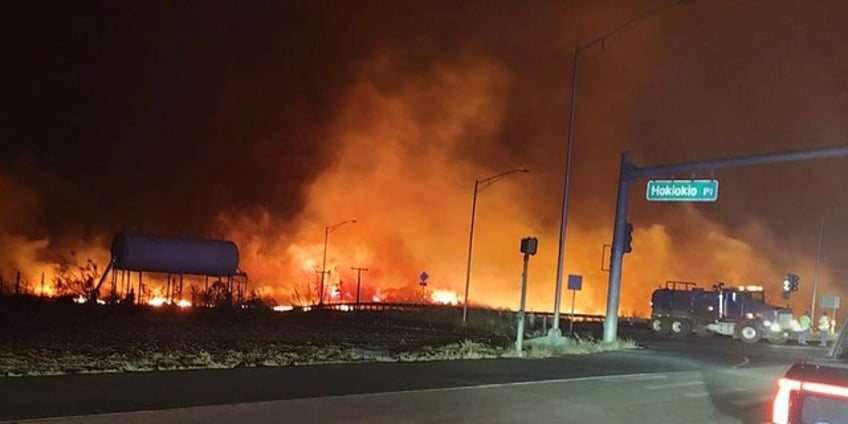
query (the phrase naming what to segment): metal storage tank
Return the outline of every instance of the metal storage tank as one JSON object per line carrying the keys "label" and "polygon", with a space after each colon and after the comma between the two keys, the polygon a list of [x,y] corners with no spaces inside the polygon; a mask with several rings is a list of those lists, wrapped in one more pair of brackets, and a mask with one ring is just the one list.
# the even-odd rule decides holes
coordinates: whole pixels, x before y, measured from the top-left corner
{"label": "metal storage tank", "polygon": [[239,253],[235,242],[225,240],[164,236],[119,232],[113,239],[111,247],[112,260],[116,269],[132,271],[213,276],[232,276],[238,274]]}

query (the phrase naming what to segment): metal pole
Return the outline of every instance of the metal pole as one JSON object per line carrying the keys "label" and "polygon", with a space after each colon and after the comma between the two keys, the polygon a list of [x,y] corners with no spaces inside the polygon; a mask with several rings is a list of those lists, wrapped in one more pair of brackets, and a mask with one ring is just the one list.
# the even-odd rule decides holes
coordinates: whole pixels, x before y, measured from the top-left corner
{"label": "metal pole", "polygon": [[357,279],[356,300],[356,306],[358,307],[360,303],[360,298],[361,278],[361,272],[357,271]]}
{"label": "metal pole", "polygon": [[520,301],[517,326],[516,347],[517,357],[523,357],[523,343],[525,320],[526,289],[527,287],[529,254],[525,253],[523,259],[522,281]]}
{"label": "metal pole", "polygon": [[473,241],[476,209],[477,197],[479,184],[480,180],[475,180],[472,202],[471,218],[470,223],[469,237],[467,259],[465,289],[463,300],[463,307],[462,324],[465,325],[467,321],[468,303],[468,296],[470,284],[471,266]]}
{"label": "metal pole", "polygon": [[624,235],[627,215],[629,187],[632,179],[631,174],[632,168],[630,152],[623,152],[621,159],[613,239],[612,258],[610,268],[606,315],[604,322],[604,342],[613,342],[617,338],[618,312],[624,248]]}
{"label": "metal pole", "polygon": [[324,299],[324,287],[325,283],[326,263],[327,250],[328,240],[328,235],[330,227],[328,225],[325,229],[325,233],[323,251],[323,257],[322,262],[320,282],[319,289],[319,305],[323,305]]}
{"label": "metal pole", "polygon": [[575,118],[580,50],[580,46],[576,46],[574,52],[570,108],[569,127],[568,133],[566,167],[563,188],[563,194],[559,240],[559,249],[557,265],[553,326],[551,330],[552,335],[560,335],[560,310],[565,253],[566,235],[568,215],[568,207],[572,162],[572,150],[574,139]]}
{"label": "metal pole", "polygon": [[569,334],[573,334],[574,313],[575,306],[576,290],[572,290],[572,297],[571,312],[571,316],[569,328]]}
{"label": "metal pole", "polygon": [[359,307],[360,303],[360,298],[361,276],[361,272],[364,271],[368,271],[368,268],[360,267],[351,267],[351,269],[357,271],[357,279],[356,300],[356,304],[357,308]]}
{"label": "metal pole", "polygon": [[818,277],[821,255],[825,217],[826,209],[822,211],[820,219],[820,229],[818,239],[817,251],[815,265],[814,270],[812,294],[811,307],[811,317],[815,317],[817,292]]}

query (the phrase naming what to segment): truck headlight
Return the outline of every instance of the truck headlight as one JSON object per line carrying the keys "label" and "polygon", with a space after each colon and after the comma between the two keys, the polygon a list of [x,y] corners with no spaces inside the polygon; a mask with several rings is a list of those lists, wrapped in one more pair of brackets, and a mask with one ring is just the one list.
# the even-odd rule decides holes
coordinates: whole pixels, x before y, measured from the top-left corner
{"label": "truck headlight", "polygon": [[772,322],[768,320],[765,320],[763,323],[765,327],[770,328],[772,326]]}

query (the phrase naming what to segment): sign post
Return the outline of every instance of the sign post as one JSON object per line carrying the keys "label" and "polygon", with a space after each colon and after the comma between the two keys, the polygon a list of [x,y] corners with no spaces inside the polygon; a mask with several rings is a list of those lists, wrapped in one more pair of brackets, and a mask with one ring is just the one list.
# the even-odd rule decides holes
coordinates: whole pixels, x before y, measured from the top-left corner
{"label": "sign post", "polygon": [[572,291],[572,295],[571,314],[569,328],[569,334],[573,334],[574,313],[576,292],[582,290],[582,275],[569,274],[568,277],[567,288]]}
{"label": "sign post", "polygon": [[837,322],[836,317],[837,310],[840,306],[840,297],[836,296],[822,296],[820,305],[823,309],[828,308],[832,308],[831,327],[831,333],[833,333]]}

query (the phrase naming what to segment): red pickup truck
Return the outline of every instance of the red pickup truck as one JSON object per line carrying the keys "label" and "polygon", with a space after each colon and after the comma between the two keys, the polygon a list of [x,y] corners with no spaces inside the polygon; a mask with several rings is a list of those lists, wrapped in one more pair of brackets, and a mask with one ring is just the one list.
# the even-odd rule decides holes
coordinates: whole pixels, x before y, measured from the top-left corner
{"label": "red pickup truck", "polygon": [[778,382],[777,392],[773,403],[772,422],[778,424],[839,424],[848,423],[848,350],[846,346],[848,342],[848,325],[843,325],[841,330],[826,356],[820,359],[795,362]]}

